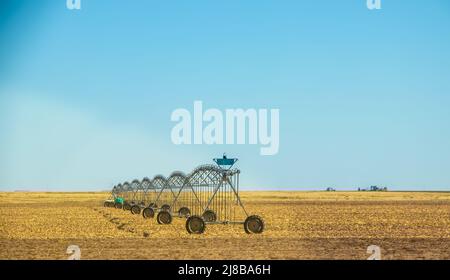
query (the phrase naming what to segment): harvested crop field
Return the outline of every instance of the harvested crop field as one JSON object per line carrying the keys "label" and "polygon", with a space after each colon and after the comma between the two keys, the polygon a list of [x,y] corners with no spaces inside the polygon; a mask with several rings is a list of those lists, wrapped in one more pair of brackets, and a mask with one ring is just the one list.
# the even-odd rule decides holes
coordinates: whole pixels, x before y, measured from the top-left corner
{"label": "harvested crop field", "polygon": [[244,232],[242,225],[208,225],[204,235],[191,235],[186,232],[184,219],[175,219],[171,225],[158,225],[155,220],[144,220],[141,215],[133,215],[128,211],[103,207],[103,200],[109,195],[105,193],[0,193],[0,259],[68,259],[66,250],[69,245],[80,246],[82,259],[368,259],[367,247],[371,245],[380,246],[382,259],[450,259],[450,193],[446,192],[243,192],[241,197],[248,211],[262,216],[265,222],[265,231],[258,235],[249,235]]}

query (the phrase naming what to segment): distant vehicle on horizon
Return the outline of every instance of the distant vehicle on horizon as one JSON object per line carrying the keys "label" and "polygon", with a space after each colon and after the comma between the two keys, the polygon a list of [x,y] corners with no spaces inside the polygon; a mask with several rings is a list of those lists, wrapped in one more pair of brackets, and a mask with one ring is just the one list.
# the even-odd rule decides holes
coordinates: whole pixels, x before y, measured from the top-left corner
{"label": "distant vehicle on horizon", "polygon": [[362,188],[358,188],[358,191],[388,191],[388,188],[386,187],[370,186],[370,188],[368,189]]}

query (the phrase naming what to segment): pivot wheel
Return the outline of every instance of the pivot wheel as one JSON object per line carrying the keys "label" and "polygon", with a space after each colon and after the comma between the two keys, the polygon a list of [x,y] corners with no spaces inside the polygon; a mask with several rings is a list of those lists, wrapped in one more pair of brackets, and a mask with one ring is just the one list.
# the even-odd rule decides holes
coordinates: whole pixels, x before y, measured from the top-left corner
{"label": "pivot wheel", "polygon": [[154,210],[151,208],[145,208],[142,212],[143,217],[146,219],[153,218],[154,216]]}
{"label": "pivot wheel", "polygon": [[244,229],[246,233],[251,234],[249,233],[254,233],[258,234],[263,232],[264,228],[264,222],[261,217],[260,217],[256,215],[252,215],[252,216],[247,217],[244,223]]}
{"label": "pivot wheel", "polygon": [[165,204],[161,206],[161,209],[164,211],[169,211],[170,209],[170,205],[166,204]]}
{"label": "pivot wheel", "polygon": [[198,216],[192,216],[188,218],[186,222],[186,227],[187,231],[191,234],[202,234],[205,230],[206,226],[205,222],[202,217]]}
{"label": "pivot wheel", "polygon": [[140,214],[141,210],[139,206],[137,205],[133,205],[131,208],[131,213],[134,214]]}
{"label": "pivot wheel", "polygon": [[160,211],[157,216],[157,220],[158,224],[170,224],[172,221],[172,216],[169,212],[165,211]]}
{"label": "pivot wheel", "polygon": [[122,209],[123,205],[122,203],[115,203],[114,206],[116,209]]}
{"label": "pivot wheel", "polygon": [[106,202],[104,202],[104,207],[109,207],[109,202],[104,201]]}
{"label": "pivot wheel", "polygon": [[190,214],[190,209],[187,207],[181,207],[178,212],[180,218],[181,217],[188,217]]}
{"label": "pivot wheel", "polygon": [[129,203],[125,203],[123,206],[123,209],[127,211],[130,211],[131,209],[131,205]]}
{"label": "pivot wheel", "polygon": [[217,219],[216,213],[214,211],[210,210],[206,210],[203,214],[202,216],[205,222],[215,222]]}

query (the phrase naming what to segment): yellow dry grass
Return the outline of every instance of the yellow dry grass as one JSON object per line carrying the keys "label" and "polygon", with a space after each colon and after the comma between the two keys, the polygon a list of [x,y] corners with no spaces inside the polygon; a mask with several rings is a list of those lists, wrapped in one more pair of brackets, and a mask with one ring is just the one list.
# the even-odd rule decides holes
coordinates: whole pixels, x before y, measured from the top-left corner
{"label": "yellow dry grass", "polygon": [[131,215],[129,211],[105,208],[101,204],[108,195],[103,193],[0,193],[0,259],[66,259],[65,249],[72,243],[82,247],[82,258],[93,259],[246,259],[292,259],[341,258],[362,259],[367,258],[366,247],[374,243],[382,247],[384,258],[450,258],[450,193],[438,192],[242,192],[242,199],[248,212],[262,216],[266,224],[266,229],[262,235],[247,235],[241,225],[208,225],[205,235],[189,235],[184,228],[185,220],[176,218],[171,225],[158,225],[155,220],[145,220],[139,215]]}

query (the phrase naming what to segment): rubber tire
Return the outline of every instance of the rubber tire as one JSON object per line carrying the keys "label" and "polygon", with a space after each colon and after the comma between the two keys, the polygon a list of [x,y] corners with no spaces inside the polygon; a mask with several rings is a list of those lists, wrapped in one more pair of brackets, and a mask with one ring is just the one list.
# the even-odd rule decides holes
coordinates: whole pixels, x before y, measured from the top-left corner
{"label": "rubber tire", "polygon": [[[250,233],[258,234],[262,233],[264,230],[265,225],[263,220],[260,216],[254,215],[247,217],[244,223],[244,229],[247,234],[252,234]],[[258,223],[259,224],[254,224],[254,223]]]}
{"label": "rubber tire", "polygon": [[131,209],[131,205],[128,203],[124,203],[123,208],[123,210],[128,211],[132,210]]}
{"label": "rubber tire", "polygon": [[212,210],[207,210],[203,213],[202,218],[203,218],[205,222],[213,222],[217,221],[217,217],[216,213]]}
{"label": "rubber tire", "polygon": [[157,216],[157,220],[158,224],[171,224],[172,220],[172,215],[167,211],[160,211]]}
{"label": "rubber tire", "polygon": [[181,207],[178,212],[179,217],[186,217],[186,218],[190,216],[190,212],[191,213],[189,208],[187,207]]}
{"label": "rubber tire", "polygon": [[115,203],[114,206],[116,209],[122,209],[123,208],[123,204],[121,203]]}
{"label": "rubber tire", "polygon": [[161,206],[161,210],[164,211],[170,211],[170,207],[171,209],[170,205],[166,204],[165,204]]}
{"label": "rubber tire", "polygon": [[137,205],[133,205],[130,210],[133,215],[135,214],[137,215],[141,213],[141,208]]}
{"label": "rubber tire", "polygon": [[[191,234],[200,234],[204,233],[206,226],[206,224],[202,217],[195,215],[194,216],[190,216],[186,221],[186,230]],[[199,226],[194,228],[193,227],[193,226]]]}
{"label": "rubber tire", "polygon": [[154,217],[154,213],[155,214],[153,209],[148,207],[143,209],[142,214],[144,219],[149,219]]}

